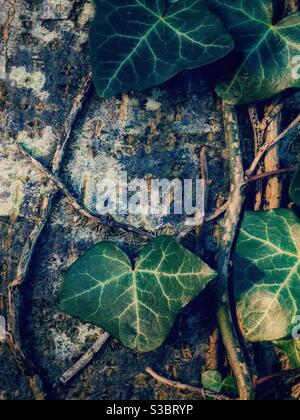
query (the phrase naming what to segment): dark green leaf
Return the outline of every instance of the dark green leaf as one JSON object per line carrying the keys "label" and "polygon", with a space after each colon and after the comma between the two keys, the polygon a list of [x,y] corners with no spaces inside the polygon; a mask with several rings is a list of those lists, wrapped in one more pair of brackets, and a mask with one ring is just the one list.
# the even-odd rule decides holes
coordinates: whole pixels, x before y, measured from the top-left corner
{"label": "dark green leaf", "polygon": [[97,9],[95,18],[90,30],[90,54],[96,88],[99,95],[103,97],[109,97],[128,90],[140,90],[157,85],[169,79],[181,70],[194,68],[212,62],[221,58],[231,51],[233,47],[233,40],[226,32],[219,19],[207,9],[205,0],[181,0],[172,5],[167,10],[167,0],[96,0]]}
{"label": "dark green leaf", "polygon": [[238,397],[239,396],[239,392],[236,378],[232,376],[226,377],[223,381],[221,389],[221,393],[234,397]]}
{"label": "dark green leaf", "polygon": [[294,177],[293,181],[291,185],[290,191],[290,195],[293,201],[299,206],[300,206],[300,164]]}
{"label": "dark green leaf", "polygon": [[239,395],[236,378],[234,377],[228,377],[223,380],[222,376],[220,372],[215,370],[208,370],[202,374],[201,382],[202,381],[203,388],[209,391],[218,393],[219,394],[224,394],[235,397]]}
{"label": "dark green leaf", "polygon": [[288,358],[291,364],[296,368],[300,368],[300,340],[280,340],[282,341],[278,341],[274,342],[275,346],[279,348]]}
{"label": "dark green leaf", "polygon": [[134,270],[128,257],[122,250],[112,243],[107,242],[96,245],[75,263],[65,275],[60,295],[60,306],[62,310],[86,322],[98,325],[122,341],[125,346],[144,352],[150,351],[160,346],[169,334],[175,319],[181,309],[201,292],[216,275],[213,271],[196,256],[184,248],[173,237],[159,237],[147,245],[142,252]]}
{"label": "dark green leaf", "polygon": [[204,390],[205,389],[213,392],[220,393],[221,391],[222,384],[223,380],[222,376],[220,372],[215,370],[208,370],[203,373],[201,379]]}
{"label": "dark green leaf", "polygon": [[290,210],[281,209],[268,212],[247,213],[241,226],[233,259],[235,290],[239,315],[246,338],[252,342],[262,341],[271,341],[291,336],[294,326],[294,317],[300,314],[300,223],[298,217]]}
{"label": "dark green leaf", "polygon": [[269,0],[253,0],[249,1],[237,0],[212,0],[213,9],[221,18],[225,26],[233,37],[236,43],[236,52],[242,56],[240,63],[234,74],[219,83],[217,87],[218,94],[230,104],[243,104],[266,99],[288,88],[300,88],[300,74],[298,75],[296,66],[300,61],[294,61],[300,55],[300,13],[290,16],[275,25],[273,23],[273,2]]}

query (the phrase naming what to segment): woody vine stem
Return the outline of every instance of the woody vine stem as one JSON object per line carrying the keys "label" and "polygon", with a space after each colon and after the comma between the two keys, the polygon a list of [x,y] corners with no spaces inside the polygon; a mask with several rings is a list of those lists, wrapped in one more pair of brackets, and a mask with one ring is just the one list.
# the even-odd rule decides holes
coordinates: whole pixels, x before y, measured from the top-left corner
{"label": "woody vine stem", "polygon": [[229,284],[230,278],[231,254],[245,198],[245,178],[242,157],[237,112],[235,107],[223,103],[223,111],[224,127],[226,143],[229,156],[230,180],[230,192],[227,211],[226,211],[222,226],[222,237],[219,250],[218,259],[219,284],[218,288],[220,307],[217,316],[224,344],[233,370],[237,380],[241,400],[251,400],[253,396],[253,386],[250,372],[240,345],[230,309]]}

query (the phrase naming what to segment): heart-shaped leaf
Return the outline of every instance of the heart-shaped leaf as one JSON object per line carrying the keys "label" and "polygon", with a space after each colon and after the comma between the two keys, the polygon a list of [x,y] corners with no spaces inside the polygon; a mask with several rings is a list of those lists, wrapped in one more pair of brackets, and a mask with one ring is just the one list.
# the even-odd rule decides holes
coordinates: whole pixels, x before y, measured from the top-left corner
{"label": "heart-shaped leaf", "polygon": [[278,341],[274,342],[275,346],[279,348],[287,357],[292,365],[296,368],[300,368],[300,340],[280,340],[282,341]]}
{"label": "heart-shaped leaf", "polygon": [[223,380],[223,378],[220,372],[215,370],[208,370],[203,373],[201,378],[202,384],[204,389],[221,394],[225,394],[231,396],[236,397],[239,395],[236,378],[234,377],[228,377]]}
{"label": "heart-shaped leaf", "polygon": [[90,56],[93,69],[94,81],[98,94],[102,97],[108,97],[130,90],[142,90],[159,84],[169,79],[181,70],[194,68],[220,59],[233,49],[233,41],[231,37],[225,30],[220,20],[207,9],[206,0],[180,0],[172,5],[165,0],[96,0],[96,15],[90,30]]}
{"label": "heart-shaped leaf", "polygon": [[241,226],[233,259],[235,289],[238,311],[244,333],[248,340],[255,342],[260,341],[271,341],[292,336],[294,317],[300,314],[300,223],[298,218],[291,210],[282,209],[267,212],[247,213]]}
{"label": "heart-shaped leaf", "polygon": [[227,102],[234,105],[248,103],[269,98],[278,93],[288,88],[300,88],[300,78],[297,74],[295,65],[299,62],[293,61],[300,55],[300,13],[290,16],[275,25],[273,23],[273,0],[253,0],[249,1],[235,0],[212,0],[213,9],[221,18],[225,26],[233,37],[236,43],[236,52],[242,56],[234,74],[219,83],[217,87],[217,93]]}
{"label": "heart-shaped leaf", "polygon": [[290,195],[293,201],[299,206],[300,206],[300,164],[295,175],[292,183],[290,189]]}
{"label": "heart-shaped leaf", "polygon": [[86,322],[98,325],[117,338],[127,347],[143,352],[150,351],[160,346],[167,337],[180,310],[203,290],[209,282],[216,276],[215,272],[211,269],[196,256],[184,248],[173,237],[159,237],[152,241],[144,248],[134,269],[128,257],[122,250],[112,243],[106,242],[96,245],[75,263],[65,275],[60,295],[60,308],[66,312]]}

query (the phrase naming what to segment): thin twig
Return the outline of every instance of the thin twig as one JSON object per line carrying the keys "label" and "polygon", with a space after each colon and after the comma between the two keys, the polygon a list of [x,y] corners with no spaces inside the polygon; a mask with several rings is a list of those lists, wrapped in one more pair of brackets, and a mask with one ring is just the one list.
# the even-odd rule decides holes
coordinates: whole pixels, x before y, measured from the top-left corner
{"label": "thin twig", "polygon": [[254,105],[250,105],[248,109],[249,116],[250,120],[253,130],[255,145],[255,147],[263,145],[262,144],[262,129],[261,124],[258,113],[257,107]]}
{"label": "thin twig", "polygon": [[269,106],[265,112],[264,118],[263,119],[261,123],[261,129],[264,133],[268,127],[277,117],[282,111],[284,106],[284,102],[278,103],[275,102],[272,106]]}
{"label": "thin twig", "polygon": [[101,349],[105,343],[106,343],[110,336],[109,334],[105,332],[101,336],[85,354],[69,369],[59,378],[57,382],[54,386],[55,389],[60,385],[64,386],[71,380],[87,366],[91,362],[94,357]]}
{"label": "thin twig", "polygon": [[64,132],[60,139],[55,152],[52,163],[52,171],[54,175],[58,175],[63,161],[67,145],[71,136],[72,130],[77,119],[78,115],[81,111],[84,105],[86,99],[90,94],[93,87],[92,78],[92,73],[89,73],[87,77],[86,81],[82,90],[76,98],[64,126]]}
{"label": "thin twig", "polygon": [[[39,219],[24,245],[17,269],[15,279],[8,285],[8,314],[7,319],[8,343],[17,363],[24,374],[28,379],[31,390],[35,399],[39,400],[45,398],[42,382],[38,375],[35,366],[27,359],[22,350],[19,327],[18,310],[18,302],[20,286],[22,285],[26,278],[36,244],[47,222],[56,188],[50,180],[48,191],[43,198],[40,208],[40,212]],[[82,91],[76,98],[64,127],[64,132],[58,145],[52,165],[52,170],[58,173],[63,159],[65,149],[70,138],[71,132],[75,122],[89,93],[92,81],[89,75]]]}
{"label": "thin twig", "polygon": [[[267,125],[262,123],[259,118],[257,107],[254,105],[250,105],[248,109],[250,119],[253,130],[254,138],[254,150],[256,155],[258,151],[262,146],[264,142],[264,138],[266,130]],[[263,186],[262,182],[258,182],[256,186],[256,191],[254,207],[255,210],[259,210],[261,209],[263,193]],[[258,169],[258,173],[261,173],[263,170],[263,165],[261,161]]]}
{"label": "thin twig", "polygon": [[300,369],[292,369],[294,370],[290,370],[282,371],[278,373],[266,376],[256,380],[256,387],[264,385],[264,384],[273,380],[284,378],[292,378],[298,379],[300,376]]}
{"label": "thin twig", "polygon": [[200,388],[180,383],[179,382],[170,380],[159,375],[152,369],[148,367],[147,369],[146,367],[146,372],[154,379],[158,382],[181,391],[186,391],[197,394],[203,397],[204,398],[211,398],[217,400],[224,400],[228,401],[232,400],[229,397],[209,391],[205,390],[204,388]]}
{"label": "thin twig", "polygon": [[217,327],[210,336],[209,343],[209,348],[206,355],[206,370],[219,370],[219,364],[220,366],[219,360],[220,338],[221,338],[219,329]]}
{"label": "thin twig", "polygon": [[267,152],[271,149],[283,139],[285,138],[290,131],[297,127],[300,123],[300,113],[293,121],[282,133],[272,140],[266,143],[261,147],[251,165],[249,169],[247,170],[246,175],[249,177],[253,176],[261,160]]}
{"label": "thin twig", "polygon": [[150,232],[145,231],[136,227],[132,225],[118,222],[111,217],[101,217],[94,214],[85,208],[82,207],[77,200],[71,193],[68,189],[58,177],[52,173],[31,155],[26,151],[18,144],[18,147],[23,156],[30,160],[35,168],[53,184],[57,190],[60,190],[65,196],[69,204],[83,217],[91,221],[95,225],[101,225],[105,224],[110,226],[110,227],[126,231],[149,239],[152,239],[156,236]]}
{"label": "thin twig", "polygon": [[224,214],[228,208],[229,203],[227,201],[226,203],[214,212],[211,214],[207,215],[207,217],[205,219],[205,223],[208,223],[214,221]]}
{"label": "thin twig", "polygon": [[264,179],[279,175],[291,173],[295,173],[296,172],[296,168],[285,168],[281,169],[278,169],[273,171],[265,172],[267,173],[262,173],[258,175],[253,176],[247,179],[247,183],[251,183],[263,180]]}

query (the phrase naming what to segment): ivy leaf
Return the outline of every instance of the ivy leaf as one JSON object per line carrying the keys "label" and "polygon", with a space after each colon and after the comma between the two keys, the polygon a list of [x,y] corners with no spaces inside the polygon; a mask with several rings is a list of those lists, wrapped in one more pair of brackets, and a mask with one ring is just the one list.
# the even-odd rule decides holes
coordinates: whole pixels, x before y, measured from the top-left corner
{"label": "ivy leaf", "polygon": [[143,352],[150,351],[160,346],[167,337],[180,310],[201,292],[212,279],[216,277],[216,273],[196,256],[181,246],[174,238],[162,236],[152,241],[144,248],[134,269],[128,257],[122,250],[112,243],[108,242],[101,243],[95,246],[76,262],[65,275],[60,294],[60,308],[66,312],[86,322],[99,326],[117,338],[127,347]]}
{"label": "ivy leaf", "polygon": [[299,206],[300,206],[300,164],[295,175],[293,181],[291,185],[290,191],[290,195],[293,201]]}
{"label": "ivy leaf", "polygon": [[236,43],[236,52],[242,57],[236,71],[229,77],[221,81],[217,86],[217,93],[227,102],[234,105],[243,104],[266,99],[289,88],[300,88],[300,79],[295,72],[295,64],[294,60],[300,53],[300,13],[291,15],[274,26],[273,21],[273,0],[253,0],[249,1],[235,0],[212,0],[213,9],[221,18],[225,26],[233,37]]}
{"label": "ivy leaf", "polygon": [[203,388],[209,391],[218,393],[219,394],[224,394],[236,397],[239,395],[236,378],[231,376],[224,379],[219,371],[213,370],[208,370],[203,373],[201,379]]}
{"label": "ivy leaf", "polygon": [[294,317],[300,313],[300,221],[294,212],[284,209],[266,212],[247,213],[241,226],[233,259],[235,290],[238,312],[244,333],[247,339],[252,342],[269,341],[290,337],[294,327]]}
{"label": "ivy leaf", "polygon": [[219,371],[213,370],[208,370],[203,373],[201,379],[202,384],[204,389],[208,390],[212,392],[220,393],[223,379],[221,374]]}
{"label": "ivy leaf", "polygon": [[276,341],[275,340],[274,345],[282,351],[288,358],[291,364],[296,368],[300,368],[300,340],[282,340],[280,341]]}
{"label": "ivy leaf", "polygon": [[220,20],[207,9],[206,0],[182,0],[171,4],[164,0],[96,0],[96,16],[91,26],[89,39],[90,49],[90,56],[93,69],[94,81],[98,94],[102,97],[109,97],[130,90],[142,90],[162,83],[184,69],[189,69],[210,63],[223,57],[233,49],[233,41],[231,37],[225,30]]}

